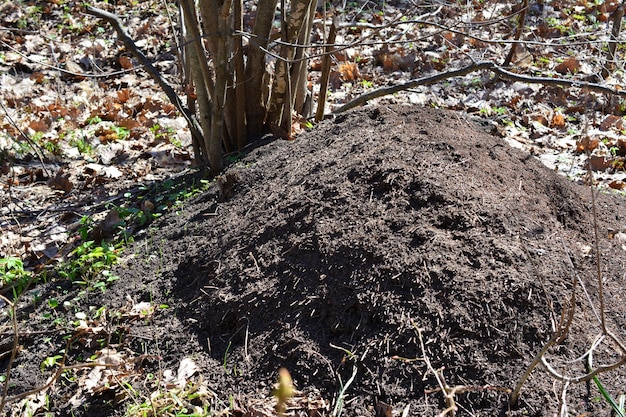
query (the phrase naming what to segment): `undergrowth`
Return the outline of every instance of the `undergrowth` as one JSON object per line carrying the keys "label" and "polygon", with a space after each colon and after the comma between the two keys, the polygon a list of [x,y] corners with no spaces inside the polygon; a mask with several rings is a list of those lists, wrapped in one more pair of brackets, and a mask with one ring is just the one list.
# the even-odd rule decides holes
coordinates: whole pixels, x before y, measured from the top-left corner
{"label": "undergrowth", "polygon": [[[30,396],[39,395],[48,398],[47,390],[59,380],[66,384],[78,384],[77,373],[97,369],[94,365],[103,361],[103,373],[108,371],[107,358],[117,354],[103,354],[114,341],[123,342],[130,320],[149,320],[156,308],[152,303],[137,303],[126,309],[110,312],[106,306],[85,305],[85,294],[95,291],[105,293],[109,285],[119,278],[113,272],[124,248],[134,240],[138,233],[168,211],[178,213],[182,211],[186,200],[203,192],[212,184],[211,180],[203,179],[189,183],[186,178],[166,180],[155,185],[139,187],[136,193],[125,193],[122,204],[108,204],[108,211],[112,214],[109,219],[97,220],[92,216],[83,215],[73,240],[74,247],[61,259],[54,259],[39,268],[28,269],[19,257],[0,258],[0,307],[8,306],[14,344],[7,369],[0,377],[0,386],[3,390],[0,399],[0,410],[4,411],[7,404],[14,404],[25,413],[34,415],[39,411],[52,411],[47,400],[36,408]],[[44,358],[40,364],[41,372],[52,373],[47,384],[11,397],[7,395],[13,362],[17,356],[20,336],[18,304],[25,295],[33,300],[31,305],[44,304],[51,311],[43,315],[44,323],[50,323],[66,334],[63,338],[66,346],[59,346],[57,352]],[[212,395],[201,382],[188,382],[183,387],[163,388],[159,379],[155,382],[157,389],[148,397],[144,397],[120,377],[119,385],[134,404],[128,408],[127,416],[204,416],[215,415],[215,409],[209,406]],[[73,347],[80,341],[83,353],[98,347],[91,357],[69,357]],[[60,303],[54,292],[69,293],[72,287],[80,289],[76,298]],[[53,292],[40,291],[36,285],[40,282],[52,283]],[[116,383],[109,387],[105,384],[100,390],[116,389]],[[124,357],[123,361],[134,364],[137,359]],[[168,306],[157,306],[162,310]],[[79,363],[67,365],[71,361]]]}

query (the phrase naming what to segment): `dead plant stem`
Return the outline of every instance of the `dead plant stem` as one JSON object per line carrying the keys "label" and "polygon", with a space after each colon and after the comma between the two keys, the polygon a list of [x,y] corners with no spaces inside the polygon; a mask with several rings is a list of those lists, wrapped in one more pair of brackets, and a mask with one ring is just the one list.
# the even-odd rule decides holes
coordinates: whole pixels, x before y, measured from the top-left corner
{"label": "dead plant stem", "polygon": [[603,282],[600,259],[599,246],[599,237],[597,219],[598,216],[597,211],[595,194],[595,190],[593,182],[593,173],[591,167],[591,159],[588,154],[588,168],[590,183],[590,190],[592,206],[593,229],[595,244],[595,254],[596,270],[598,285],[598,291],[600,315],[601,324],[603,333],[606,334],[607,330],[605,318],[605,310],[604,297]]}
{"label": "dead plant stem", "polygon": [[[525,23],[528,9],[528,0],[522,0],[521,9],[519,12],[518,25],[514,36],[514,40],[518,41],[521,37]],[[519,43],[511,43],[511,47],[502,65],[504,67],[508,66],[512,61],[516,53]]]}
{"label": "dead plant stem", "polygon": [[50,177],[50,174],[45,165],[43,156],[43,152],[40,146],[27,134],[21,129],[9,114],[8,110],[4,104],[3,100],[0,100],[0,106],[2,106],[5,116],[9,122],[20,134],[28,143],[32,146],[35,153],[40,162],[43,171],[47,177]]}

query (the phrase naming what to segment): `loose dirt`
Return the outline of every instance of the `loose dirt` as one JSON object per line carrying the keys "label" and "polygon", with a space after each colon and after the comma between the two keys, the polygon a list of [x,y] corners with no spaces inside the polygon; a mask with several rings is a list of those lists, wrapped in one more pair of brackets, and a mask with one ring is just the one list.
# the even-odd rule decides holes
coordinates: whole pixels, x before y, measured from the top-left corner
{"label": "loose dirt", "polygon": [[[363,108],[328,121],[293,142],[275,141],[261,147],[231,166],[221,183],[152,225],[136,242],[116,272],[120,277],[106,292],[78,296],[75,288],[52,282],[60,301],[74,298],[81,307],[106,305],[109,311],[124,311],[143,300],[159,307],[149,320],[109,317],[100,344],[75,343],[72,357],[87,357],[107,343],[118,351],[141,359],[126,379],[139,392],[150,393],[149,375],[160,376],[165,369],[176,369],[183,358],[191,358],[214,397],[215,410],[233,407],[236,415],[261,415],[271,407],[270,394],[281,366],[287,368],[301,393],[294,416],[329,415],[343,392],[343,416],[433,415],[447,408],[435,374],[426,367],[425,357],[447,385],[464,387],[454,398],[460,415],[540,416],[557,414],[564,396],[570,415],[611,415],[593,384],[571,384],[563,397],[563,385],[538,365],[524,386],[518,405],[508,406],[508,394],[551,335],[574,290],[577,306],[568,337],[545,356],[557,371],[570,376],[585,374],[585,362],[577,359],[587,351],[602,330],[594,313],[598,306],[591,191],[552,172],[533,157],[512,148],[456,113],[405,106]],[[608,327],[620,336],[626,328],[624,285],[625,256],[615,233],[625,226],[624,198],[598,193],[598,234]],[[60,415],[89,416],[122,415],[132,400],[122,388],[80,393],[76,381],[60,380],[49,393],[52,408]],[[39,368],[42,358],[59,348],[58,340],[32,335],[41,351],[25,350],[18,353],[11,394],[18,393],[46,379]],[[600,375],[603,384],[617,396],[626,383],[626,372],[620,369]],[[605,341],[594,351],[594,366],[616,359],[615,346]],[[46,307],[35,305],[21,313],[34,318]]]}

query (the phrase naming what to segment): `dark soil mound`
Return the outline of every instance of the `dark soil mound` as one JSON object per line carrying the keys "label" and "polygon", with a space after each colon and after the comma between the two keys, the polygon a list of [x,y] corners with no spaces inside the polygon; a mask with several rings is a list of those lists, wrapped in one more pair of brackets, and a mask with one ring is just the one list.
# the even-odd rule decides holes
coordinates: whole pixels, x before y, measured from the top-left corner
{"label": "dark soil mound", "polygon": [[[586,372],[583,361],[565,363],[584,354],[599,331],[599,325],[581,288],[581,281],[597,305],[595,270],[590,192],[549,171],[535,159],[512,148],[454,113],[408,107],[385,108],[367,108],[339,116],[293,142],[276,142],[258,149],[229,169],[217,188],[186,204],[180,215],[169,215],[135,248],[136,256],[118,272],[121,278],[104,295],[114,307],[123,305],[127,298],[168,304],[171,308],[155,315],[153,323],[139,324],[126,339],[154,354],[157,345],[162,367],[174,368],[183,357],[192,355],[211,388],[226,402],[230,395],[244,410],[252,398],[268,397],[280,367],[287,367],[299,389],[332,402],[354,371],[356,376],[346,391],[343,416],[384,415],[384,410],[411,415],[435,415],[445,408],[441,392],[427,393],[439,384],[424,362],[417,328],[421,329],[426,355],[435,369],[444,368],[446,383],[475,388],[455,396],[462,415],[544,415],[558,412],[561,385],[539,366],[525,385],[519,407],[508,410],[506,389],[512,389],[531,361],[552,334],[553,326],[577,281],[577,310],[569,337],[548,354],[558,370],[572,376]],[[624,257],[620,246],[607,238],[609,228],[618,229],[624,222],[623,200],[600,194],[597,204],[609,327],[619,334],[625,329],[623,285]],[[580,383],[569,387],[566,398],[571,414],[609,415],[607,404],[595,401],[596,388]],[[624,390],[624,371],[602,374],[603,383],[616,394]],[[595,364],[612,358],[611,347],[602,345],[596,351]],[[150,338],[134,333],[143,327]]]}

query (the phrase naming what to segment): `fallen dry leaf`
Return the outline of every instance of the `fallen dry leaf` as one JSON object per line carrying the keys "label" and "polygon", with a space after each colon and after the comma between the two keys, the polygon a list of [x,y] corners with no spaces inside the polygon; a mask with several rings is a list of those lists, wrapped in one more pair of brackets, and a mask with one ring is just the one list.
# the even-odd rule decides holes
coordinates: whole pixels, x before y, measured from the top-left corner
{"label": "fallen dry leaf", "polygon": [[149,302],[140,302],[133,305],[128,315],[129,317],[134,318],[145,318],[149,317],[153,314],[155,309],[153,305]]}
{"label": "fallen dry leaf", "polygon": [[393,413],[393,407],[390,405],[386,403],[379,401],[376,405],[376,417],[392,417]]}
{"label": "fallen dry leaf", "polygon": [[33,416],[39,414],[39,412],[44,410],[47,404],[48,395],[47,394],[48,390],[46,389],[28,396],[21,401],[15,408],[12,413],[12,417]]}
{"label": "fallen dry leaf", "polygon": [[31,120],[29,123],[29,127],[33,130],[37,132],[44,132],[48,131],[51,125],[51,120],[48,118],[41,118],[43,119]]}
{"label": "fallen dry leaf", "polygon": [[151,201],[147,199],[141,201],[140,205],[140,209],[147,215],[149,215],[153,213],[156,207],[154,203]]}
{"label": "fallen dry leaf", "polygon": [[124,69],[132,69],[133,67],[132,59],[129,57],[124,55],[120,55],[122,56],[119,56],[119,60],[120,66]]}
{"label": "fallen dry leaf", "polygon": [[188,358],[184,358],[181,362],[178,369],[176,377],[172,371],[168,369],[163,372],[163,378],[162,383],[166,389],[183,389],[192,376],[196,374],[200,370],[197,366],[194,361]]}
{"label": "fallen dry leaf", "polygon": [[59,169],[54,177],[50,178],[47,182],[47,185],[53,189],[60,190],[67,194],[72,190],[74,185],[70,179],[70,174],[65,174],[63,169]]}
{"label": "fallen dry leaf", "polygon": [[131,91],[129,88],[126,88],[119,90],[116,92],[118,100],[122,103],[126,103],[131,97]]}
{"label": "fallen dry leaf", "polygon": [[570,58],[565,60],[559,64],[555,67],[555,71],[560,74],[565,75],[569,73],[571,74],[575,74],[580,71],[581,65],[577,59],[573,58]]}
{"label": "fallen dry leaf", "polygon": [[592,171],[602,171],[607,169],[611,164],[611,159],[604,155],[599,155],[595,154],[597,155],[591,155],[589,159],[589,165]]}
{"label": "fallen dry leaf", "polygon": [[613,115],[607,115],[607,116],[602,122],[599,127],[601,131],[607,131],[613,128],[620,130],[622,129],[624,124],[624,120],[622,117]]}
{"label": "fallen dry leaf", "polygon": [[579,153],[583,153],[588,151],[591,152],[595,150],[598,146],[600,142],[597,138],[593,138],[593,139],[588,136],[586,136],[577,141],[576,146],[576,152]]}
{"label": "fallen dry leaf", "polygon": [[119,178],[123,176],[123,174],[117,167],[113,166],[107,166],[102,169],[102,173],[108,178],[112,178],[115,179]]}
{"label": "fallen dry leaf", "polygon": [[92,230],[91,235],[92,239],[98,242],[106,238],[113,236],[118,227],[124,224],[123,220],[120,218],[119,214],[116,209],[111,209],[107,214],[103,220]]}
{"label": "fallen dry leaf", "polygon": [[361,78],[357,64],[352,62],[346,62],[339,65],[339,72],[343,81],[348,82],[356,81]]}
{"label": "fallen dry leaf", "polygon": [[552,119],[551,122],[551,126],[554,128],[563,129],[566,125],[564,116],[561,114],[555,114]]}
{"label": "fallen dry leaf", "polygon": [[194,375],[198,373],[199,369],[193,360],[189,358],[184,358],[181,362],[179,366],[177,374],[179,382],[182,382],[182,386],[180,388],[184,387],[185,383]]}

